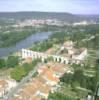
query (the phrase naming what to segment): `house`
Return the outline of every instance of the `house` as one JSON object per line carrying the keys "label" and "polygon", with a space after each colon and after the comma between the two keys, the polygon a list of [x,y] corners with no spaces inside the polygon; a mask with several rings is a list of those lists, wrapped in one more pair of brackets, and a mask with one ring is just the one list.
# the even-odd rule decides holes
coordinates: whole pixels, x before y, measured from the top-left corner
{"label": "house", "polygon": [[82,48],[80,49],[76,52],[75,53],[72,57],[72,59],[79,60],[84,60],[87,55],[87,49],[86,48]]}
{"label": "house", "polygon": [[66,41],[63,45],[63,47],[67,49],[68,50],[72,49],[74,45],[72,41]]}
{"label": "house", "polygon": [[30,82],[24,85],[18,92],[18,93],[13,96],[11,100],[33,100],[35,97],[35,100],[41,100],[42,97],[47,98],[49,93],[51,90],[51,86],[50,86],[46,84],[45,84],[39,80],[41,78],[36,77],[38,78],[33,78]]}
{"label": "house", "polygon": [[60,79],[54,76],[54,71],[53,70],[49,70],[45,72],[42,77],[48,82],[46,83],[52,86],[56,85],[60,80],[58,80]]}
{"label": "house", "polygon": [[0,82],[0,97],[3,97],[5,93],[6,89],[8,85],[7,81],[1,79]]}
{"label": "house", "polygon": [[39,75],[34,78],[33,78],[20,89],[19,90],[12,98],[11,100],[41,100],[41,98],[43,98],[47,99],[47,98],[49,94],[49,92],[53,92],[56,91],[59,86],[58,87],[58,82],[61,80],[59,79],[61,76],[62,75],[67,71],[67,67],[62,64],[50,62],[51,63],[43,64],[45,65],[40,65],[37,70],[39,74]]}

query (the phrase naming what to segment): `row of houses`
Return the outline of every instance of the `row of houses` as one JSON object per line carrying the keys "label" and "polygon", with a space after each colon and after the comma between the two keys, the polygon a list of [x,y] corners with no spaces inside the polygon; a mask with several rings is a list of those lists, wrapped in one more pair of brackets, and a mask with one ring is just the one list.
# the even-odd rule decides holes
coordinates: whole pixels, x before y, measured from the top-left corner
{"label": "row of houses", "polygon": [[16,22],[18,23],[12,26],[16,27],[20,27],[31,26],[35,26],[46,25],[44,24],[48,25],[52,25],[63,26],[62,23],[63,22],[56,19],[27,19],[25,20]]}
{"label": "row of houses", "polygon": [[5,92],[5,87],[6,89],[8,85],[6,81],[4,80],[0,80],[0,97],[2,97],[3,96]]}
{"label": "row of houses", "polygon": [[0,98],[4,97],[9,91],[17,85],[16,81],[12,80],[0,79]]}
{"label": "row of houses", "polygon": [[48,96],[50,92],[52,92],[56,91],[59,86],[58,84],[60,81],[60,79],[59,79],[63,74],[67,72],[67,73],[71,71],[70,70],[69,67],[63,64],[56,63],[52,62],[49,62],[49,63],[41,65],[42,66],[39,66],[37,70],[38,74],[37,76],[33,78],[20,89],[18,91],[12,98],[11,100],[42,100],[40,99],[45,98],[45,100]]}

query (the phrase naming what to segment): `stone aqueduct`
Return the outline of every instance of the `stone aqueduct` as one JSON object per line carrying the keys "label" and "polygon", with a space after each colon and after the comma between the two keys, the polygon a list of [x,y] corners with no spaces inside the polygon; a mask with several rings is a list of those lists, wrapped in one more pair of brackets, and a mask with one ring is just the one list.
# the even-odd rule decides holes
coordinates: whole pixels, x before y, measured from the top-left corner
{"label": "stone aqueduct", "polygon": [[65,57],[57,55],[52,55],[46,54],[39,52],[31,51],[33,50],[22,49],[22,50],[21,54],[23,59],[26,58],[31,57],[33,59],[41,58],[42,60],[43,61],[50,57],[52,57],[55,62],[61,62],[59,63],[69,64],[74,63],[78,64],[82,61],[72,59]]}

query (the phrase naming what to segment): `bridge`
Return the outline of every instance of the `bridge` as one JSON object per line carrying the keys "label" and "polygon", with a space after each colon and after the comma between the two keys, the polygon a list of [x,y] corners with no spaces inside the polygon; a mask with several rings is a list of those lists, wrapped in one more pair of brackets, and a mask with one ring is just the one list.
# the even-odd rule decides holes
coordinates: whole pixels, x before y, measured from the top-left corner
{"label": "bridge", "polygon": [[68,58],[70,57],[65,57],[58,55],[51,55],[40,52],[38,52],[26,49],[22,49],[21,54],[23,59],[25,59],[29,57],[33,59],[38,59],[39,58],[43,61],[47,60],[47,58],[51,58],[49,57],[54,58],[52,59],[56,62],[58,62],[66,64],[70,64],[74,63],[78,64],[82,61],[81,60],[73,59]]}

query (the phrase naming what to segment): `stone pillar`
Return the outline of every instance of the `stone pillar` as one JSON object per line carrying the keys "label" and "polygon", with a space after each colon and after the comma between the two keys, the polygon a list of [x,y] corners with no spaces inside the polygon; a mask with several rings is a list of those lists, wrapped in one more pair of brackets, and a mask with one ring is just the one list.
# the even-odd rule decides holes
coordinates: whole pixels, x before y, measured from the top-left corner
{"label": "stone pillar", "polygon": [[41,60],[44,64],[45,61],[45,58],[43,57],[42,56]]}
{"label": "stone pillar", "polygon": [[55,63],[57,61],[57,57],[56,56],[52,56]]}
{"label": "stone pillar", "polygon": [[64,63],[65,59],[64,61],[64,58],[61,58],[61,63]]}
{"label": "stone pillar", "polygon": [[53,57],[55,63],[56,60],[56,59],[57,58]]}
{"label": "stone pillar", "polygon": [[58,58],[57,56],[56,61],[59,62],[59,57]]}
{"label": "stone pillar", "polygon": [[37,59],[38,58],[36,52],[35,55],[35,59]]}
{"label": "stone pillar", "polygon": [[70,63],[69,62],[69,60],[67,59],[65,59],[66,64]]}

